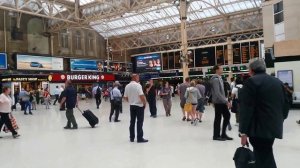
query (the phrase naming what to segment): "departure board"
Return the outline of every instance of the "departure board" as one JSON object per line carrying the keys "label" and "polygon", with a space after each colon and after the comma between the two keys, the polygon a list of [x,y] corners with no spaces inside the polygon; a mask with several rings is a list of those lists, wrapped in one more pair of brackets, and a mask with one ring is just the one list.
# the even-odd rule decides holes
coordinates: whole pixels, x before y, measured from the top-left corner
{"label": "departure board", "polygon": [[217,46],[216,49],[216,53],[217,65],[224,65],[224,46]]}
{"label": "departure board", "polygon": [[169,64],[168,59],[168,53],[163,53],[162,55],[163,59],[162,57],[163,63],[163,70],[168,70],[169,69],[168,66],[168,62]]}
{"label": "departure board", "polygon": [[253,59],[251,58],[255,58],[259,57],[260,53],[259,55],[259,42],[257,41],[255,42],[250,42],[250,58]]}
{"label": "departure board", "polygon": [[180,69],[181,68],[180,57],[180,51],[176,51],[178,52],[175,52],[175,69]]}
{"label": "departure board", "polygon": [[215,47],[210,47],[208,48],[204,48],[196,49],[195,51],[195,55],[196,67],[210,66],[214,66],[216,64],[215,60],[216,62],[215,53]]}
{"label": "departure board", "polygon": [[242,62],[243,63],[248,63],[250,59],[249,46],[249,42],[245,42],[247,43],[242,43],[241,46]]}
{"label": "departure board", "polygon": [[175,60],[174,56],[174,52],[170,52],[168,53],[169,57],[169,69],[174,69],[175,67],[175,62],[174,58]]}
{"label": "departure board", "polygon": [[228,50],[226,44],[224,47],[224,61],[225,65],[228,65]]}
{"label": "departure board", "polygon": [[233,64],[241,64],[241,53],[240,44],[234,44],[233,47]]}

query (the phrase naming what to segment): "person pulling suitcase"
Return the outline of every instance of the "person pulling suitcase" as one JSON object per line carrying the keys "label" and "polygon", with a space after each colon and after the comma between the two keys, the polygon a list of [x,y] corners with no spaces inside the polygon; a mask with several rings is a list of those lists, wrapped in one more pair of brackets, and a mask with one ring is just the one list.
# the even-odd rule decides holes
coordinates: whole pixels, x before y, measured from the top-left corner
{"label": "person pulling suitcase", "polygon": [[65,83],[66,88],[65,88],[62,100],[61,99],[61,104],[66,104],[66,111],[67,125],[63,128],[66,129],[78,129],[78,126],[76,120],[74,116],[74,110],[72,110],[76,107],[78,107],[78,98],[76,90],[72,84],[73,83],[69,80],[68,79]]}

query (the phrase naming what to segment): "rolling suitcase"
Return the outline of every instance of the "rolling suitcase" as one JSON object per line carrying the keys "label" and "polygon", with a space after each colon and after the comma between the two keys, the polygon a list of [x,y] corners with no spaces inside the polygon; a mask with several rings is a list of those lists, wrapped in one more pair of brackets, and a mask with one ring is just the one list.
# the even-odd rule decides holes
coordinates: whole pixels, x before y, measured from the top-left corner
{"label": "rolling suitcase", "polygon": [[92,111],[88,110],[82,111],[82,110],[78,108],[79,110],[82,114],[88,121],[92,128],[94,128],[96,124],[100,123],[99,122],[99,118],[98,120],[97,116],[94,115]]}

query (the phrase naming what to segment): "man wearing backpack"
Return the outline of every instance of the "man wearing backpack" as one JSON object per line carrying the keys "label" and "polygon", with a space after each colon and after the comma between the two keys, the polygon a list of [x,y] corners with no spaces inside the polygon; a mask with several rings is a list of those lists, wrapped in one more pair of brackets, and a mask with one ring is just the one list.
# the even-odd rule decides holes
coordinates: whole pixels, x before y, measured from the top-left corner
{"label": "man wearing backpack", "polygon": [[93,91],[92,91],[96,100],[96,104],[98,110],[101,103],[101,98],[102,88],[101,88],[99,83],[97,87],[96,85],[93,89]]}

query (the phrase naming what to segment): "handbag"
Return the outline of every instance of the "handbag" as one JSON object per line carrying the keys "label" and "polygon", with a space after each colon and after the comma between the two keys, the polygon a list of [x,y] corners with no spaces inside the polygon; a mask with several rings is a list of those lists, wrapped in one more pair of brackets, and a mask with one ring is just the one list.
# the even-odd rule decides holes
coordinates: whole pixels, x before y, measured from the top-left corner
{"label": "handbag", "polygon": [[235,167],[238,168],[254,168],[255,166],[255,157],[253,152],[248,148],[243,147],[239,147],[236,151],[234,155],[233,159],[235,163]]}
{"label": "handbag", "polygon": [[[184,107],[184,111],[187,112],[191,112],[193,107],[192,103],[185,103]],[[188,93],[188,98],[190,96],[189,92],[187,89]]]}
{"label": "handbag", "polygon": [[[10,116],[10,120],[12,124],[12,127],[15,129],[13,130],[18,130],[19,128],[17,124],[16,120],[11,114]],[[7,133],[11,131],[6,127],[8,126],[4,125],[3,130],[6,134]]]}

